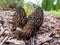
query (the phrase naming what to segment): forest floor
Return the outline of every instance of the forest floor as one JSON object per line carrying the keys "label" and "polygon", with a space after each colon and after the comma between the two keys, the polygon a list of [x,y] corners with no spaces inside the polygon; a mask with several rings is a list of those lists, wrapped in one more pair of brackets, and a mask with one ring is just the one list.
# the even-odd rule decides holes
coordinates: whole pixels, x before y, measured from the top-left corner
{"label": "forest floor", "polygon": [[9,29],[13,27],[12,26],[11,24],[6,21],[8,21],[12,22],[13,14],[15,12],[7,11],[0,11],[0,45],[60,45],[60,18],[55,18],[57,17],[53,16],[54,15],[47,12],[44,12],[44,20],[42,26],[41,26],[39,31],[38,31],[36,36],[32,38],[30,39],[32,40],[18,40],[15,38],[10,37],[9,34],[12,32],[10,30],[12,29]]}

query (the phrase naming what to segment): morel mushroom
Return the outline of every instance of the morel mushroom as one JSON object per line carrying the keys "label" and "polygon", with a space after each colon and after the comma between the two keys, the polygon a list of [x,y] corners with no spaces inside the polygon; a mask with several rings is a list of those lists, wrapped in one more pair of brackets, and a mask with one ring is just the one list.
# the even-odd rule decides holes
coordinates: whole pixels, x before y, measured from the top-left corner
{"label": "morel mushroom", "polygon": [[20,6],[18,6],[17,8],[16,6],[16,10],[15,13],[13,17],[13,24],[16,28],[17,27],[23,28],[27,22],[27,17],[24,9]]}
{"label": "morel mushroom", "polygon": [[35,30],[36,26],[35,28],[35,24],[34,20],[32,20],[28,21],[28,23],[24,26],[23,30],[23,34],[22,35],[27,38],[33,36],[36,29]]}
{"label": "morel mushroom", "polygon": [[43,12],[39,6],[37,9],[36,7],[36,9],[28,18],[28,20],[34,20],[35,21],[35,25],[37,28],[37,29],[42,25],[43,21]]}
{"label": "morel mushroom", "polygon": [[36,31],[38,31],[40,26],[42,25],[43,21],[43,12],[39,6],[37,9],[36,7],[36,10],[28,17],[28,21],[26,25],[24,26],[23,31],[24,36],[29,37],[33,36],[34,35]]}

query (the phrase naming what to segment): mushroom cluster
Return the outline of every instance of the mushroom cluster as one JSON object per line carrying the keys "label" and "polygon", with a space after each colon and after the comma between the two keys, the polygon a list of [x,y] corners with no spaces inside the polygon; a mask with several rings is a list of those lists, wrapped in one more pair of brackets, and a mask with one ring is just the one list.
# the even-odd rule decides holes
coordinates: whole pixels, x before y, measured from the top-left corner
{"label": "mushroom cluster", "polygon": [[[25,10],[23,9],[23,7],[20,6],[16,7],[16,10],[14,16],[13,16],[13,25],[14,27],[18,27],[21,28],[20,32],[19,31],[15,31],[15,34],[18,33],[18,37],[22,37],[18,39],[21,39],[21,38],[26,39],[26,38],[30,38],[31,36],[34,36],[36,31],[38,31],[42,24],[43,22],[43,12],[41,8],[39,7],[35,9],[35,11],[28,17],[26,16]],[[20,34],[21,33],[21,34]],[[17,36],[16,37],[17,37]]]}

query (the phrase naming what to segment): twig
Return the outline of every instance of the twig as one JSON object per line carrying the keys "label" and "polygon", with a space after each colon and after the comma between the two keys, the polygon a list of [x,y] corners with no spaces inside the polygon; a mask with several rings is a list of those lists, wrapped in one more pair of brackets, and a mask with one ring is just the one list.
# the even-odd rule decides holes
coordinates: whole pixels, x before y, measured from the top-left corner
{"label": "twig", "polygon": [[9,37],[10,36],[6,36],[4,40],[0,43],[0,45],[4,45],[3,44]]}

